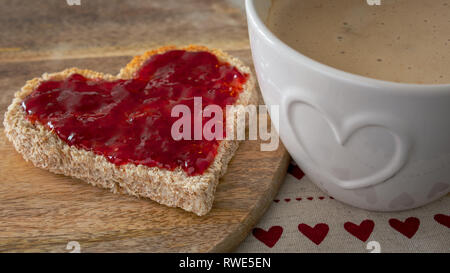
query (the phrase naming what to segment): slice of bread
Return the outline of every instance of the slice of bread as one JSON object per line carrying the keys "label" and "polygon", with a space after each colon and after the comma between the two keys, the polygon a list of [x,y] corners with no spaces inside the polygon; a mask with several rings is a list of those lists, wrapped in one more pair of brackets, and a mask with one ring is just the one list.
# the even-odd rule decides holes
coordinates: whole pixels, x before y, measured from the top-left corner
{"label": "slice of bread", "polygon": [[241,105],[256,104],[257,100],[257,94],[255,90],[255,80],[249,68],[240,61],[217,49],[212,50],[205,47],[191,45],[181,48],[170,46],[149,51],[140,56],[136,57],[116,76],[75,68],[67,69],[61,72],[49,74],[45,73],[42,77],[29,80],[21,90],[17,92],[5,115],[4,121],[5,133],[16,149],[26,160],[31,162],[36,166],[57,174],[63,174],[81,179],[93,185],[109,189],[115,193],[125,193],[139,197],[149,198],[159,203],[172,207],[178,207],[201,216],[209,212],[213,203],[215,190],[220,178],[226,171],[228,164],[238,147],[238,141],[224,140],[220,141],[217,155],[207,170],[202,175],[188,176],[180,167],[172,171],[155,167],[148,167],[143,165],[127,164],[119,166],[109,162],[104,156],[95,154],[91,151],[69,146],[54,133],[39,123],[32,124],[27,118],[21,104],[24,98],[37,88],[42,81],[51,80],[62,80],[74,73],[80,74],[87,78],[99,78],[107,80],[124,79],[132,78],[144,62],[153,55],[176,49],[181,49],[189,51],[207,51],[217,56],[219,60],[226,62],[234,66],[241,72],[249,75],[243,90],[236,103]]}

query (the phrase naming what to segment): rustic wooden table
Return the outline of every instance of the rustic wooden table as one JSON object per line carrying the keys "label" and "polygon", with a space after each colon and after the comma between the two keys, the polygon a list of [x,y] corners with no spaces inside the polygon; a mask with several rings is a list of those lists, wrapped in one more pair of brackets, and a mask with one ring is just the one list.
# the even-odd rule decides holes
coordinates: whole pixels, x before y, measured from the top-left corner
{"label": "rustic wooden table", "polygon": [[[229,167],[229,171],[218,187],[214,208],[210,214],[201,218],[177,209],[171,209],[146,200],[139,200],[132,197],[116,195],[64,176],[57,176],[36,168],[23,160],[1,134],[0,143],[0,251],[47,251],[64,252],[67,242],[73,240],[79,241],[83,251],[229,251],[242,241],[270,204],[285,174],[289,157],[283,146],[273,152],[259,152],[259,142],[244,142]],[[183,45],[192,43],[220,48],[252,65],[245,17],[242,8],[243,1],[177,0],[146,1],[142,0],[123,1],[119,0],[81,0],[81,6],[69,6],[64,0],[40,1],[17,0],[3,4],[0,13],[0,113],[2,117],[14,94],[27,80],[47,72],[54,72],[73,66],[115,74],[135,55],[141,54],[148,49],[168,44]]]}

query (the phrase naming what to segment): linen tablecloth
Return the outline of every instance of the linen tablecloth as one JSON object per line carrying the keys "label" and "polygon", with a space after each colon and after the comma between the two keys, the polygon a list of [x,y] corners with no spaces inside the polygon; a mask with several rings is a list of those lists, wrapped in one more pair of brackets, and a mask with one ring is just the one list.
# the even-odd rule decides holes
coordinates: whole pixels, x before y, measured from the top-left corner
{"label": "linen tablecloth", "polygon": [[237,248],[235,252],[446,252],[450,252],[450,193],[431,204],[415,209],[398,212],[372,212],[356,208],[342,203],[325,194],[308,179],[293,161],[277,196],[264,216],[241,245]]}

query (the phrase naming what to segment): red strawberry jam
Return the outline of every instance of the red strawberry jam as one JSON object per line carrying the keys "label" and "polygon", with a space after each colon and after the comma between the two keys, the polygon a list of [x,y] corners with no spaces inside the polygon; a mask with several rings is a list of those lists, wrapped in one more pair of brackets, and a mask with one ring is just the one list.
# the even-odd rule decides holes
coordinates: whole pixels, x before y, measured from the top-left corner
{"label": "red strawberry jam", "polygon": [[[175,50],[155,55],[145,62],[134,79],[109,81],[98,79],[89,79],[75,73],[63,81],[44,81],[21,103],[30,122],[38,122],[54,132],[68,145],[87,150],[106,157],[111,162],[117,165],[130,163],[173,170],[179,166],[189,175],[202,174],[212,163],[217,153],[219,140],[174,140],[171,135],[171,126],[180,117],[171,117],[172,107],[179,104],[187,105],[191,110],[191,116],[194,112],[194,97],[202,97],[202,108],[212,104],[218,105],[225,109],[226,105],[235,103],[249,75],[240,73],[236,68],[227,63],[219,61],[216,56],[208,52],[192,52],[181,50]],[[204,125],[210,118],[203,118]]]}

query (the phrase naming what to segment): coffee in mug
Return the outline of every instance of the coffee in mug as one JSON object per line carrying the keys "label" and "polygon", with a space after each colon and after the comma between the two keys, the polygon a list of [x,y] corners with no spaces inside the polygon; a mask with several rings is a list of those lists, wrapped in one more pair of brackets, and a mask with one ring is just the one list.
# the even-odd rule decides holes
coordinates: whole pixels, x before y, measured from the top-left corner
{"label": "coffee in mug", "polygon": [[450,84],[450,0],[381,0],[381,5],[369,5],[366,0],[273,0],[271,8],[266,23],[270,30],[281,40],[295,50],[319,62],[344,71],[372,78],[403,83],[430,84]]}

